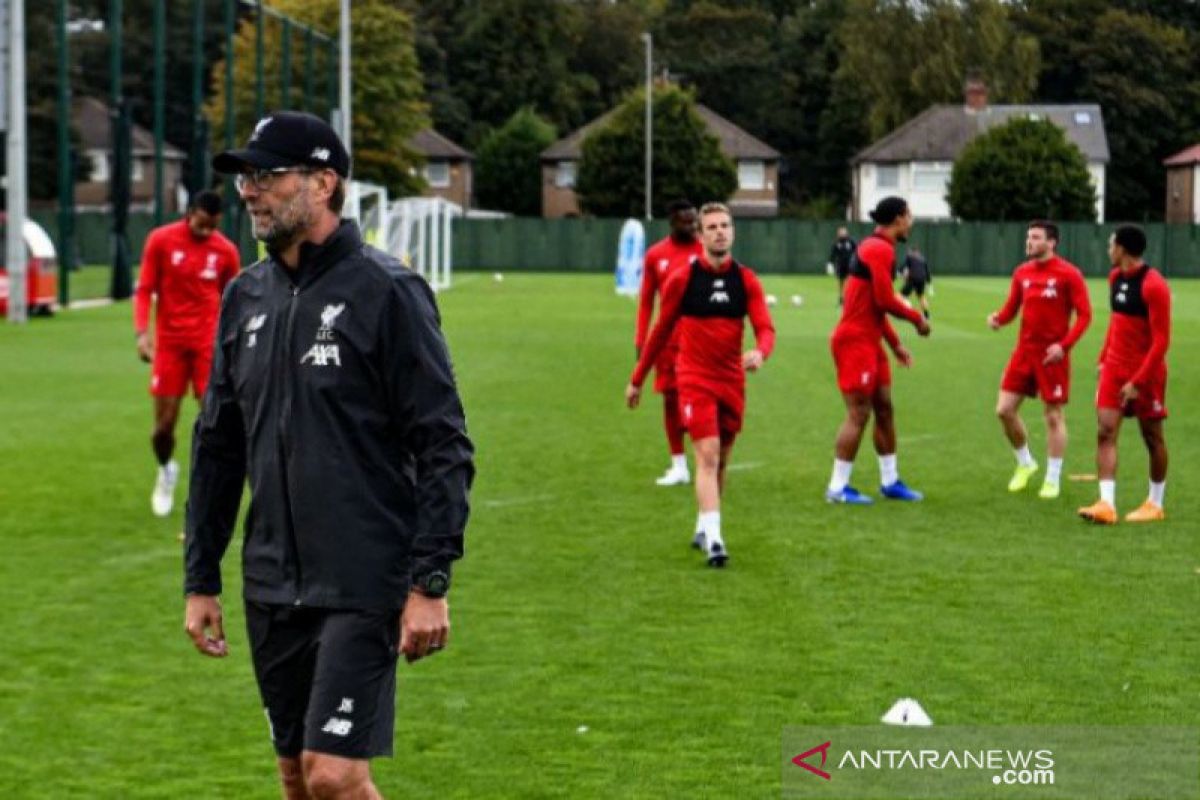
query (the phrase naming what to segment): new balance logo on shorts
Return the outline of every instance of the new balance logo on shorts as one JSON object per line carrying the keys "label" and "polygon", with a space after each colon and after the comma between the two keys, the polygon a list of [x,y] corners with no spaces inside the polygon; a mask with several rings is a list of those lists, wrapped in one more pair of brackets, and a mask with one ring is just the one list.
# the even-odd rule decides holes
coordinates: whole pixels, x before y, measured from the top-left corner
{"label": "new balance logo on shorts", "polygon": [[322,732],[344,737],[350,733],[353,727],[353,723],[349,720],[336,717],[330,717],[322,728]]}

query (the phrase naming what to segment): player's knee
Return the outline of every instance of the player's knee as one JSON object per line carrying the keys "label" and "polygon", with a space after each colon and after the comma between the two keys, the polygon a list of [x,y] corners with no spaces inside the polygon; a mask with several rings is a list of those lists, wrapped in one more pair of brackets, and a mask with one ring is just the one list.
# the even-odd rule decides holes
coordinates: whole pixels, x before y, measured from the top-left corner
{"label": "player's knee", "polygon": [[348,796],[359,796],[354,793],[361,789],[370,779],[364,763],[346,759],[338,759],[326,757],[319,754],[305,753],[303,767],[304,782],[310,795],[318,800],[323,800]]}
{"label": "player's knee", "polygon": [[1116,425],[1110,422],[1100,421],[1097,428],[1097,440],[1102,445],[1115,443],[1116,438]]}
{"label": "player's knee", "polygon": [[1004,422],[1010,422],[1016,419],[1017,415],[1016,409],[1004,403],[999,403],[996,408],[996,414],[999,419]]}

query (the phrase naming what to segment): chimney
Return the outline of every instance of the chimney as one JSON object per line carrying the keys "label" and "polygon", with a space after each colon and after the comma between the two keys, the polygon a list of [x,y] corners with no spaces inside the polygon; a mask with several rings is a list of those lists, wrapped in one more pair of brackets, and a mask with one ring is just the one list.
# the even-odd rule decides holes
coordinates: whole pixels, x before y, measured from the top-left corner
{"label": "chimney", "polygon": [[966,108],[970,114],[986,109],[988,101],[988,91],[986,83],[981,78],[968,78],[965,84],[964,91],[964,99]]}

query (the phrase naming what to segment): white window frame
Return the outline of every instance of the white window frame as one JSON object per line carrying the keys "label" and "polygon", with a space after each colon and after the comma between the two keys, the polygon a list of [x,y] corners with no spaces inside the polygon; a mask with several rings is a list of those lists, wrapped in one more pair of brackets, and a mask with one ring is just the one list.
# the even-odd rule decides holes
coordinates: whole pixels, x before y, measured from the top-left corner
{"label": "white window frame", "polygon": [[[877,188],[896,189],[900,188],[900,166],[897,164],[878,164],[875,166],[876,174],[876,184]],[[884,175],[891,176],[891,180],[885,182]]]}
{"label": "white window frame", "polygon": [[558,162],[556,166],[554,182],[556,187],[566,189],[573,189],[576,184],[578,163],[572,160],[564,160]]}
{"label": "white window frame", "polygon": [[104,183],[110,180],[109,160],[107,152],[99,149],[93,149],[88,151],[92,167],[89,181],[93,182]]}
{"label": "white window frame", "polygon": [[738,184],[739,190],[760,191],[766,189],[766,165],[764,161],[751,159],[737,161]]}
{"label": "white window frame", "polygon": [[424,176],[426,181],[431,188],[437,188],[441,189],[450,187],[451,183],[451,172],[450,163],[443,161],[429,161],[424,167]]}
{"label": "white window frame", "polygon": [[942,162],[926,162],[922,163],[914,163],[912,178],[914,192],[944,192],[951,174],[952,165]]}

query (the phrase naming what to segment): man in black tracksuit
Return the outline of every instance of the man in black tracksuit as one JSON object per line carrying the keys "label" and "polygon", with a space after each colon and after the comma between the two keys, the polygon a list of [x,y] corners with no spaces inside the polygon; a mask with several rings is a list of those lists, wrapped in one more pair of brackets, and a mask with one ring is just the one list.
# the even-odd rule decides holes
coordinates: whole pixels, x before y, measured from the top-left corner
{"label": "man in black tracksuit", "polygon": [[850,237],[848,229],[844,226],[837,228],[837,236],[831,247],[827,268],[837,277],[839,290],[838,299],[838,306],[842,304],[844,285],[849,275],[851,261],[857,247],[856,242]]}
{"label": "man in black tracksuit", "polygon": [[280,111],[260,120],[246,149],[221,153],[212,162],[218,172],[233,173],[257,237],[267,244],[269,257],[243,272],[224,293],[210,384],[195,428],[186,538],[187,631],[202,654],[227,655],[218,596],[222,590],[220,563],[231,537],[246,479],[251,492],[242,557],[247,625],[257,681],[270,723],[286,797],[378,796],[370,778],[369,758],[391,754],[396,658],[415,660],[447,646],[450,564],[462,555],[473,452],[432,293],[423,279],[363,242],[353,221],[339,219],[350,158],[333,130],[314,115]]}
{"label": "man in black tracksuit", "polygon": [[930,310],[926,292],[927,286],[932,283],[931,271],[927,260],[917,247],[909,247],[900,275],[905,279],[900,293],[906,298],[915,293],[919,299],[923,314],[926,319],[930,319]]}

